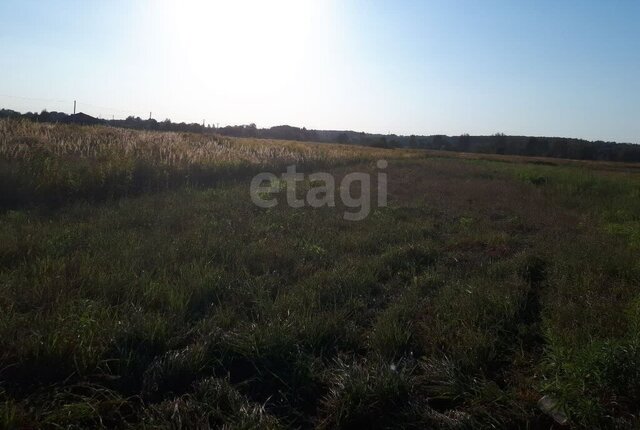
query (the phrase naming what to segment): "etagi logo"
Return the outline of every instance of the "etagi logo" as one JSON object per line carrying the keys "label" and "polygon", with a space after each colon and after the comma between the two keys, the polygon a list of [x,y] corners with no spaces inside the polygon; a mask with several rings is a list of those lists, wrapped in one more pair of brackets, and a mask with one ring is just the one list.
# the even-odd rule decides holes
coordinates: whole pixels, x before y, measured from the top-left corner
{"label": "etagi logo", "polygon": [[[372,205],[371,174],[362,172],[354,172],[346,174],[342,179],[338,190],[336,190],[336,180],[332,174],[321,172],[309,174],[307,179],[303,173],[296,172],[296,165],[287,166],[286,172],[282,174],[280,180],[275,174],[267,172],[260,173],[252,179],[250,187],[250,195],[254,204],[262,208],[271,208],[278,205],[278,199],[272,195],[285,191],[287,205],[292,208],[300,208],[306,205],[316,208],[337,206],[335,196],[337,191],[343,205],[355,211],[345,211],[343,218],[349,221],[359,221],[364,219],[369,215]],[[387,207],[387,174],[383,172],[377,172],[376,184],[377,188],[377,207]],[[297,183],[308,181],[309,187],[304,200],[298,197]],[[388,168],[388,161],[379,159],[376,164],[377,168],[381,170]],[[354,190],[359,191],[359,195],[355,195]]]}

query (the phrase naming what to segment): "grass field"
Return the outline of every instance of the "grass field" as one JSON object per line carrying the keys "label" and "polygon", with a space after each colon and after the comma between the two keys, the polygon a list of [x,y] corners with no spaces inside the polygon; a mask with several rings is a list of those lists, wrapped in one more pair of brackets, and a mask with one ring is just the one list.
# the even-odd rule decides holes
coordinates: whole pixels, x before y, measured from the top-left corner
{"label": "grass field", "polygon": [[[145,132],[0,121],[0,428],[384,428],[549,428],[554,421],[536,405],[546,395],[575,428],[640,426],[640,173],[635,165],[578,162],[272,141],[241,140],[199,135]],[[343,208],[257,208],[248,196],[251,177],[262,170],[279,174],[293,162],[303,171],[329,171],[339,178],[352,171],[375,172],[377,159],[388,159],[389,203],[358,223],[342,220]]]}

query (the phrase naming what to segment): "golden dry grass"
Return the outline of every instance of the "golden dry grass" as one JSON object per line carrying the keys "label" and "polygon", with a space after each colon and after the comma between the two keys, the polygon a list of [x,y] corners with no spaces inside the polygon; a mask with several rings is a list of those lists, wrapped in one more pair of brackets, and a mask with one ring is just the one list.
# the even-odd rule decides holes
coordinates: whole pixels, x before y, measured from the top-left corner
{"label": "golden dry grass", "polygon": [[388,150],[348,145],[318,144],[277,140],[266,140],[226,137],[207,134],[143,131],[113,128],[102,126],[82,127],[67,125],[8,120],[0,120],[0,158],[9,161],[28,162],[35,157],[40,156],[62,159],[89,159],[100,161],[117,158],[142,160],[162,165],[182,167],[195,164],[214,165],[222,164],[245,163],[266,165],[288,163],[302,164],[315,161],[338,161],[385,157],[396,152]]}

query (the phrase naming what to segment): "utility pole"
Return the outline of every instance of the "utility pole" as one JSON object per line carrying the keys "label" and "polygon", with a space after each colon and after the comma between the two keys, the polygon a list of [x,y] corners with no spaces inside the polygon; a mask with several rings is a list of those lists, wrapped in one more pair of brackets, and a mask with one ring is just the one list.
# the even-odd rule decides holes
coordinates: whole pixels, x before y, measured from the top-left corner
{"label": "utility pole", "polygon": [[75,116],[76,112],[76,100],[74,100],[74,106],[73,113]]}

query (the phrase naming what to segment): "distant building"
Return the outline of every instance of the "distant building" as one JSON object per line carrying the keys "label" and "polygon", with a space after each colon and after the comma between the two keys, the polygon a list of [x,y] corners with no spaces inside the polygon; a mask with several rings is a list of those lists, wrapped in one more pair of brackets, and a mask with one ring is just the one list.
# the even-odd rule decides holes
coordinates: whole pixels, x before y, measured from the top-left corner
{"label": "distant building", "polygon": [[70,115],[69,120],[70,123],[84,125],[94,125],[101,124],[104,122],[97,118],[91,116],[81,112],[76,114]]}

